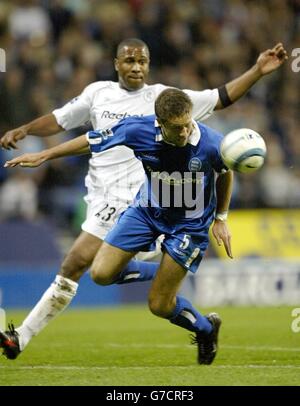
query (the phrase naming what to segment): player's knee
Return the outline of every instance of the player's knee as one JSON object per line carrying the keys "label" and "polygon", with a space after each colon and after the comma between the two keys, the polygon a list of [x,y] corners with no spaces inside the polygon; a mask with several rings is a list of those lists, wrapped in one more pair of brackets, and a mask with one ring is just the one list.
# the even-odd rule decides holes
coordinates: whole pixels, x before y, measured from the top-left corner
{"label": "player's knee", "polygon": [[78,280],[86,270],[88,268],[89,264],[89,263],[85,257],[79,253],[74,251],[70,251],[67,255],[63,261],[61,268],[60,274],[65,277],[74,280]]}
{"label": "player's knee", "polygon": [[168,318],[172,312],[172,310],[170,306],[168,301],[161,297],[156,296],[158,297],[152,296],[150,294],[148,301],[148,305],[151,312],[155,315],[159,317],[166,318]]}
{"label": "player's knee", "polygon": [[105,270],[100,266],[96,265],[98,264],[93,264],[91,268],[90,274],[93,281],[98,284],[101,285],[109,285],[113,283],[114,283],[115,278],[112,277],[111,273],[107,272],[107,270]]}

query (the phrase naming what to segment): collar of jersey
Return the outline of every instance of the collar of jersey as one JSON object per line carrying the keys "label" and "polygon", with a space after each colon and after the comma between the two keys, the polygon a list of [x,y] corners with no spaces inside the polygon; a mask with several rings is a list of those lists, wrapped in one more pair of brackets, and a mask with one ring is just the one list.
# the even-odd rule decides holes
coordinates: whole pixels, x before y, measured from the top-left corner
{"label": "collar of jersey", "polygon": [[[200,129],[195,120],[192,120],[193,126],[194,127],[193,131],[189,137],[188,143],[194,146],[196,146],[199,142],[201,137],[201,133]],[[156,129],[156,137],[155,141],[158,142],[163,141],[163,138],[161,132],[161,128],[157,120],[156,119],[154,124]]]}
{"label": "collar of jersey", "polygon": [[119,89],[123,92],[127,94],[136,94],[140,92],[143,92],[149,85],[148,86],[145,82],[143,86],[143,87],[137,90],[130,91],[123,88],[119,85]]}

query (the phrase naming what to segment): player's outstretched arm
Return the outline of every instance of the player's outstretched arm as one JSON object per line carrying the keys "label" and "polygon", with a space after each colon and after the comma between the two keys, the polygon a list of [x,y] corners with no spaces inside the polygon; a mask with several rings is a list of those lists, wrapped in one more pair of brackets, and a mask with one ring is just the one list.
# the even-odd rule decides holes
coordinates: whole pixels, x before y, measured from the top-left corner
{"label": "player's outstretched arm", "polygon": [[282,43],[278,43],[271,49],[265,51],[260,54],[254,66],[240,76],[219,89],[219,99],[215,109],[220,109],[224,108],[238,100],[241,97],[263,76],[277,70],[288,58],[286,50],[284,48]]}
{"label": "player's outstretched arm", "polygon": [[226,222],[228,212],[231,198],[233,183],[233,172],[229,170],[225,173],[218,176],[216,183],[216,192],[217,198],[216,217],[212,229],[213,236],[214,236],[219,246],[223,243],[227,254],[230,258],[233,258],[231,246],[231,235]]}
{"label": "player's outstretched arm", "polygon": [[57,123],[55,116],[53,114],[49,114],[41,117],[29,123],[12,130],[6,132],[0,140],[0,146],[5,149],[17,149],[17,142],[23,139],[28,135],[34,135],[42,137],[56,134],[62,131],[66,131]]}
{"label": "player's outstretched arm", "polygon": [[79,155],[89,153],[89,145],[85,135],[83,135],[74,139],[56,146],[42,151],[37,153],[25,154],[8,161],[4,165],[4,167],[11,168],[19,165],[23,167],[38,167],[43,163],[50,160],[66,156],[75,155]]}

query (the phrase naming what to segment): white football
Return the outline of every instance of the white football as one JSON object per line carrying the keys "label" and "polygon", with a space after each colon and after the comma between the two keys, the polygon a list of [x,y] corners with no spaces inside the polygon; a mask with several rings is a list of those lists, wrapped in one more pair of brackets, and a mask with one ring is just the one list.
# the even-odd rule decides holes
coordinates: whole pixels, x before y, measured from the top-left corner
{"label": "white football", "polygon": [[246,128],[242,128],[233,131],[227,134],[222,141],[220,150],[223,161],[228,168],[238,172],[247,173],[253,172],[261,168],[264,163],[267,150],[265,142],[261,135],[251,129]]}

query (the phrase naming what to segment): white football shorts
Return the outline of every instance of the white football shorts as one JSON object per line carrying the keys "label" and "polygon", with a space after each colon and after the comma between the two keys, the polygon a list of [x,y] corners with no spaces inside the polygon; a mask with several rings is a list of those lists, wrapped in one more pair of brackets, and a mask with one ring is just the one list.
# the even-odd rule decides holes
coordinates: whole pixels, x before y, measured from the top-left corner
{"label": "white football shorts", "polygon": [[126,203],[119,200],[102,201],[98,199],[93,200],[92,202],[87,202],[87,217],[81,226],[82,230],[98,238],[103,240],[115,223],[118,217],[127,207]]}

